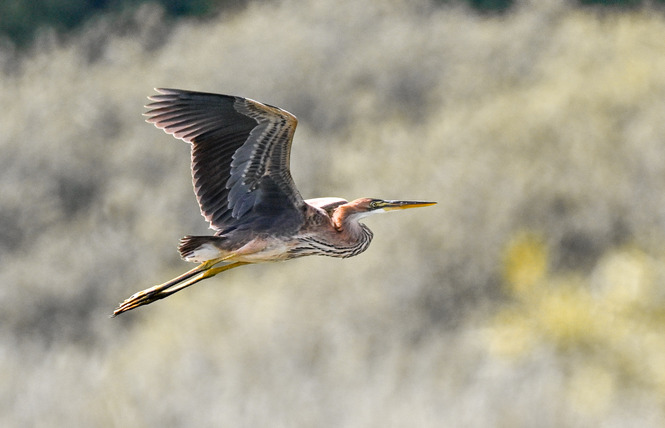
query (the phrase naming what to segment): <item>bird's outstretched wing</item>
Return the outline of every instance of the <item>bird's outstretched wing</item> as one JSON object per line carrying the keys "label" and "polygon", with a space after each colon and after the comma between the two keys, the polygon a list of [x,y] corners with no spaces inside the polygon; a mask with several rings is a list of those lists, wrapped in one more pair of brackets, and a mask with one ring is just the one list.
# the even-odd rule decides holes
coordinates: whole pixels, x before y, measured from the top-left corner
{"label": "bird's outstretched wing", "polygon": [[152,102],[147,105],[147,121],[175,137],[192,144],[192,173],[194,188],[202,214],[210,224],[211,228],[221,232],[231,227],[250,222],[249,227],[268,229],[278,220],[282,229],[298,226],[302,220],[302,210],[304,202],[293,181],[289,169],[291,143],[297,123],[296,117],[287,111],[246,98],[173,89],[155,89],[161,94],[148,97]]}

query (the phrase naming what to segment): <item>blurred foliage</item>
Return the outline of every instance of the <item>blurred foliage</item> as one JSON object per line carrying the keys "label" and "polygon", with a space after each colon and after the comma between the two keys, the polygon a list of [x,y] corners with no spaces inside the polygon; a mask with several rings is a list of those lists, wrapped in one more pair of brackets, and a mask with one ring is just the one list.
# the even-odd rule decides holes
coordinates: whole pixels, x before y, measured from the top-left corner
{"label": "blurred foliage", "polygon": [[[282,0],[258,3],[204,20],[170,20],[161,6],[143,5],[124,18],[100,17],[69,38],[46,33],[22,56],[0,45],[0,151],[0,382],[0,426],[144,426],[386,426],[553,427],[624,426],[659,427],[664,426],[662,313],[665,228],[665,16],[642,7],[608,14],[562,1],[520,2],[499,16],[424,0],[325,0],[313,2]],[[372,197],[437,200],[437,207],[367,219],[376,237],[366,254],[346,260],[315,258],[233,270],[172,297],[112,320],[107,317],[118,302],[138,290],[172,277],[192,266],[178,259],[176,243],[183,234],[209,234],[192,194],[188,147],[144,122],[141,107],[154,87],[176,87],[248,96],[289,110],[300,118],[291,156],[293,176],[304,196]]]}
{"label": "blurred foliage", "polygon": [[474,10],[478,12],[491,13],[502,13],[508,11],[514,4],[516,0],[433,0],[437,3],[444,4],[467,4]]}
{"label": "blurred foliage", "polygon": [[[88,20],[102,14],[132,14],[143,4],[159,4],[169,17],[209,16],[221,10],[235,9],[247,4],[250,0],[36,0],[32,1],[14,0],[3,0],[0,4],[0,35],[4,35],[20,46],[25,46],[33,40],[35,32],[48,28],[64,33],[78,28]],[[444,4],[465,3],[478,12],[493,13],[503,13],[515,6],[515,0],[434,0],[435,2]],[[641,5],[665,3],[665,0],[653,0],[649,2],[642,0],[576,0],[581,5],[606,6],[624,8],[633,8]]]}
{"label": "blurred foliage", "polygon": [[59,32],[67,32],[78,28],[91,18],[98,17],[102,14],[133,14],[142,4],[159,4],[165,11],[167,16],[174,17],[201,16],[208,15],[220,10],[234,8],[246,3],[248,0],[36,0],[32,1],[14,0],[3,0],[0,4],[0,34],[6,36],[19,45],[23,46],[31,42],[36,31],[46,28],[51,28]]}
{"label": "blurred foliage", "polygon": [[642,0],[578,0],[579,4],[586,6],[597,6],[617,8],[624,9],[628,9],[651,4],[656,5],[664,3],[663,0],[652,0],[648,1]]}
{"label": "blurred foliage", "polygon": [[665,337],[662,333],[665,323],[665,294],[662,286],[665,281],[665,259],[663,254],[652,255],[632,246],[618,247],[606,252],[589,273],[572,271],[556,274],[548,270],[547,249],[542,238],[532,233],[517,234],[507,247],[504,268],[505,288],[512,301],[497,313],[491,328],[490,345],[492,352],[515,360],[520,365],[525,358],[532,358],[540,352],[552,352],[565,374],[566,395],[572,405],[582,413],[602,414],[625,398],[623,391],[638,390],[651,396],[661,408],[665,408]]}

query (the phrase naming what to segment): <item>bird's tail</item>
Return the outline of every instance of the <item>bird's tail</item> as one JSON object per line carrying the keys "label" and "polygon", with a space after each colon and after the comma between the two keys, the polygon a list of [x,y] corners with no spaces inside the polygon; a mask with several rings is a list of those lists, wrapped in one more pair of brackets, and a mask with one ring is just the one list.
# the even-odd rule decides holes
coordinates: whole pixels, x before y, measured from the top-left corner
{"label": "bird's tail", "polygon": [[184,236],[179,243],[178,250],[182,259],[191,262],[196,262],[200,263],[223,256],[222,251],[219,246],[224,239],[223,237],[209,236]]}

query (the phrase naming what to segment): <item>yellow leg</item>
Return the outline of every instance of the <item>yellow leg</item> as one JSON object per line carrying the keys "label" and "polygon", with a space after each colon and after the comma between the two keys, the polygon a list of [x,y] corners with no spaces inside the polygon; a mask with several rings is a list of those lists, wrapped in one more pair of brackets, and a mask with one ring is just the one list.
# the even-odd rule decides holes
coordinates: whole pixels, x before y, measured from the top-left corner
{"label": "yellow leg", "polygon": [[216,268],[212,267],[228,258],[229,257],[225,257],[204,262],[193,269],[169,281],[138,292],[131,296],[119,305],[113,312],[112,317],[140,306],[145,305],[166,297],[195,283],[224,271],[248,263],[240,262],[232,263]]}
{"label": "yellow leg", "polygon": [[244,265],[249,264],[246,262],[236,262],[215,268],[211,268],[203,272],[189,280],[181,283],[176,286],[163,291],[154,296],[156,301],[156,299],[161,299],[190,286],[198,282],[216,275],[227,270]]}

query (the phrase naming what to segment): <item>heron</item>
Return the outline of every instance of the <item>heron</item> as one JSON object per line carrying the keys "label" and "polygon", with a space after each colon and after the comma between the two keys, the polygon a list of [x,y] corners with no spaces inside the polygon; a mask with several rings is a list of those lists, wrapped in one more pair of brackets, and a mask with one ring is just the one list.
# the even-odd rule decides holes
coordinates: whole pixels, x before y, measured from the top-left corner
{"label": "heron", "polygon": [[373,198],[361,198],[349,202],[341,198],[329,197],[304,200],[294,183],[290,171],[290,152],[297,121],[294,115],[282,109],[244,97],[175,89],[154,89],[158,94],[148,97],[146,120],[167,133],[191,145],[191,169],[194,189],[201,213],[215,234],[208,236],[186,236],[179,241],[178,251],[183,260],[199,264],[194,268],[166,282],[135,293],[119,305],[113,312],[114,316],[164,298],[224,271],[248,264],[286,260],[313,255],[347,258],[358,255],[367,249],[373,237],[371,230],[359,220],[374,214],[433,205],[437,202],[406,200],[385,200]]}

